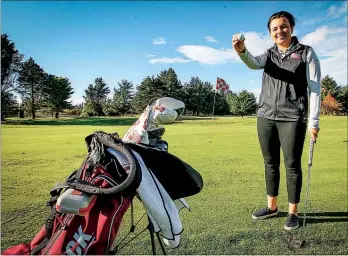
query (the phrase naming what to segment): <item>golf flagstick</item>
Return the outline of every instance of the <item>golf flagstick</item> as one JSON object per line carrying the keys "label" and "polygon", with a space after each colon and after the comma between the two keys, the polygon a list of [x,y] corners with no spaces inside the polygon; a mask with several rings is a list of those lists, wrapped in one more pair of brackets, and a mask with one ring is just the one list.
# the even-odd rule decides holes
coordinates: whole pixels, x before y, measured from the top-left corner
{"label": "golf flagstick", "polygon": [[308,197],[309,192],[310,176],[310,172],[312,164],[313,155],[314,147],[314,143],[315,143],[313,139],[311,137],[310,144],[309,154],[308,169],[307,185],[306,190],[305,207],[303,223],[303,226],[305,226],[306,216],[307,209]]}
{"label": "golf flagstick", "polygon": [[[217,90],[217,88],[215,88],[215,91],[213,103],[212,117],[212,121],[214,117],[215,103],[216,96]],[[211,127],[211,131],[209,143],[213,142],[212,141],[212,129]]]}
{"label": "golf flagstick", "polygon": [[216,97],[217,89],[215,89],[215,91],[213,103],[212,117],[212,121],[213,120],[214,114],[215,105]]}
{"label": "golf flagstick", "polygon": [[[212,119],[213,121],[215,108],[216,97],[217,91],[221,89],[223,91],[227,91],[229,89],[229,85],[226,83],[224,79],[217,77],[217,81],[216,82],[214,98],[213,105]],[[211,143],[212,135],[212,128],[211,130],[211,134],[209,143]]]}

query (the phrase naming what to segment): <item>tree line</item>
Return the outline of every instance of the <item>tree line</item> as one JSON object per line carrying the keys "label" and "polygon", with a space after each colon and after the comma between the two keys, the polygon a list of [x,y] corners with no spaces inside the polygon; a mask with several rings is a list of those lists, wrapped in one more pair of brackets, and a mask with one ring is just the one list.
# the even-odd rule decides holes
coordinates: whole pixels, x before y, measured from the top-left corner
{"label": "tree line", "polygon": [[[40,65],[36,63],[32,57],[23,62],[24,56],[18,52],[13,41],[9,39],[8,35],[4,34],[1,38],[2,49],[1,56],[1,119],[10,116],[18,115],[23,118],[25,113],[35,119],[37,110],[46,113],[58,118],[63,111],[84,117],[93,116],[111,116],[140,114],[151,101],[161,97],[171,97],[181,100],[185,103],[185,115],[211,115],[214,107],[214,115],[235,115],[242,116],[255,114],[257,109],[256,96],[245,89],[238,93],[229,90],[225,92],[220,90],[216,94],[214,85],[207,81],[203,81],[198,77],[192,77],[189,82],[182,83],[173,69],[163,70],[157,75],[147,76],[136,87],[130,80],[122,80],[111,89],[101,77],[96,78],[93,83],[88,85],[84,92],[82,105],[73,106],[69,100],[74,91],[68,78],[46,73]],[[339,86],[330,76],[325,76],[322,81],[322,114],[347,114],[347,86]],[[16,101],[14,93],[19,94],[22,100],[21,105]],[[113,98],[107,98],[112,90]]]}
{"label": "tree line", "polygon": [[[1,120],[8,116],[18,113],[22,118],[25,111],[29,112],[32,118],[35,119],[37,110],[43,110],[55,115],[56,119],[64,109],[73,107],[68,100],[74,92],[70,82],[68,78],[57,76],[46,72],[34,60],[31,56],[27,61],[23,61],[24,56],[16,48],[14,43],[9,39],[7,34],[2,34],[1,39]],[[22,99],[22,103],[19,105],[15,97],[14,93],[18,93]]]}
{"label": "tree line", "polygon": [[[200,80],[198,77],[192,77],[190,81],[182,84],[173,69],[169,68],[160,72],[157,76],[146,77],[136,88],[131,81],[126,80],[122,80],[118,83],[118,87],[113,89],[113,98],[108,100],[107,96],[110,92],[110,89],[102,78],[96,78],[93,85],[91,83],[85,91],[84,99],[85,103],[81,107],[81,116],[101,116],[105,115],[110,116],[141,113],[150,102],[161,97],[172,97],[181,100],[185,103],[185,115],[212,115],[213,108],[214,103],[214,114],[219,115],[235,114],[236,115],[250,115],[254,113],[257,107],[255,96],[251,92],[243,91],[237,94],[230,91],[226,92],[221,91],[215,94],[213,85],[209,82]],[[243,106],[242,108],[236,107],[236,104]]]}

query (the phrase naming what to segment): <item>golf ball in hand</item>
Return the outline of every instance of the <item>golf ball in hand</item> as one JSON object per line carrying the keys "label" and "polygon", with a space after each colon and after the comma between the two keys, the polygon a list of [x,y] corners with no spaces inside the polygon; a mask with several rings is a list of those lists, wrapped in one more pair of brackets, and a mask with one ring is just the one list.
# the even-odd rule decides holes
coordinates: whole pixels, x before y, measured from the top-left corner
{"label": "golf ball in hand", "polygon": [[242,34],[238,34],[238,40],[240,41],[244,41],[245,39],[244,35]]}

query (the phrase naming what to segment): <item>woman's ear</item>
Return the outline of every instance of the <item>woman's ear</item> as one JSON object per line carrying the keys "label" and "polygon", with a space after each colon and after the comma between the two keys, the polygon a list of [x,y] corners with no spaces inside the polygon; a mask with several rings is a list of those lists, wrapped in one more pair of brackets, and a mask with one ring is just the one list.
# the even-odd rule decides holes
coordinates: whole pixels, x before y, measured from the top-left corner
{"label": "woman's ear", "polygon": [[294,26],[291,26],[291,34],[293,34],[294,30]]}

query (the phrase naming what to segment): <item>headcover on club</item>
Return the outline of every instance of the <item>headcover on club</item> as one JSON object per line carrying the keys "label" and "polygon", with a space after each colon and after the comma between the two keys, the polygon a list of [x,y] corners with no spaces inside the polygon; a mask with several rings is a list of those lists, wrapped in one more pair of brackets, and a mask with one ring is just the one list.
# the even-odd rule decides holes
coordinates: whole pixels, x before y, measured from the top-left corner
{"label": "headcover on club", "polygon": [[174,122],[183,112],[185,105],[182,101],[169,97],[164,97],[154,101],[149,104],[139,118],[127,132],[124,136],[122,140],[125,142],[138,144],[139,143],[145,144],[149,144],[149,134],[147,133],[160,129],[159,125],[162,125]]}

